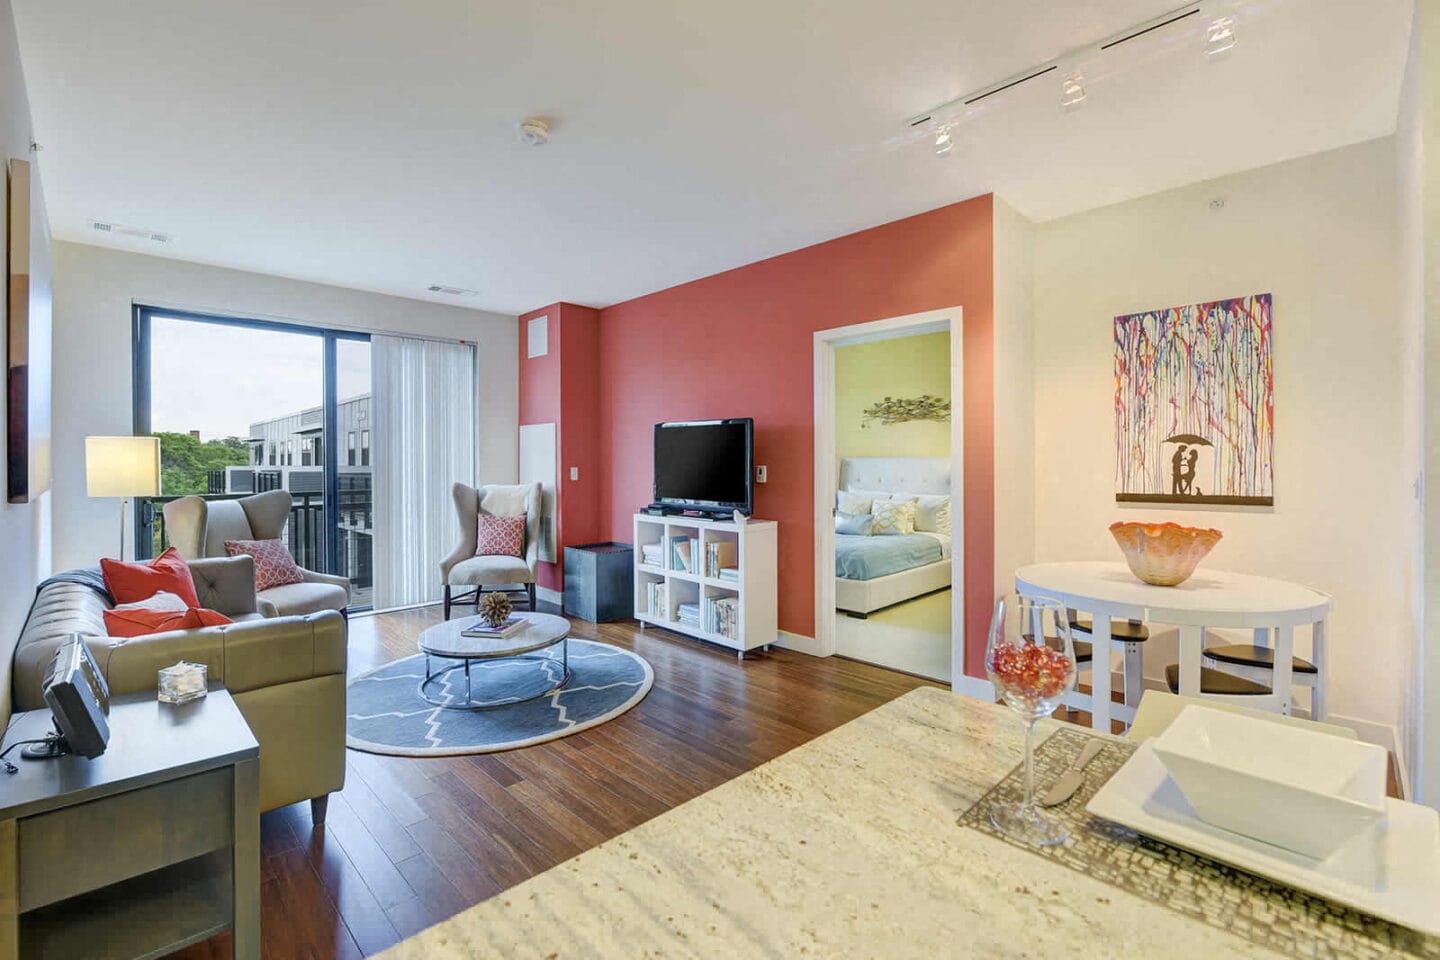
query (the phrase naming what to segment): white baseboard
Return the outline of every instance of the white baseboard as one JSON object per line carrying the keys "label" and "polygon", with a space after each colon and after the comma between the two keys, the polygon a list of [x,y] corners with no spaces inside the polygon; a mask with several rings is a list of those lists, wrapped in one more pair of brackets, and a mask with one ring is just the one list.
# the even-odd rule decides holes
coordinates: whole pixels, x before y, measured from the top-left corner
{"label": "white baseboard", "polygon": [[819,643],[815,638],[794,633],[788,631],[780,630],[775,642],[776,646],[813,656],[820,657],[828,655],[822,651]]}
{"label": "white baseboard", "polygon": [[537,601],[542,601],[559,605],[563,605],[563,593],[537,584],[536,589],[536,593]]}

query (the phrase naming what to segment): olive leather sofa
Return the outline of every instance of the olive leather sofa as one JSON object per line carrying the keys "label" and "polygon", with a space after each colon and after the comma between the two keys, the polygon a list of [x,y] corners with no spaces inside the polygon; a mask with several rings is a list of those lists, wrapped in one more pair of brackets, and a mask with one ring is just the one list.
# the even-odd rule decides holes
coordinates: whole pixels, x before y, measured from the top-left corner
{"label": "olive leather sofa", "polygon": [[260,744],[260,806],[263,811],[310,799],[315,824],[323,823],[329,793],[343,788],[345,777],[345,706],[346,628],[340,613],[327,611],[284,617],[264,617],[257,608],[252,557],[239,556],[189,561],[200,603],[233,619],[233,624],[130,638],[107,637],[103,614],[109,603],[104,595],[81,583],[48,581],[40,588],[15,649],[12,677],[12,700],[17,711],[45,708],[40,684],[58,646],[76,632],[83,634],[114,695],[157,689],[157,670],[183,660],[207,665],[209,680],[223,682]]}

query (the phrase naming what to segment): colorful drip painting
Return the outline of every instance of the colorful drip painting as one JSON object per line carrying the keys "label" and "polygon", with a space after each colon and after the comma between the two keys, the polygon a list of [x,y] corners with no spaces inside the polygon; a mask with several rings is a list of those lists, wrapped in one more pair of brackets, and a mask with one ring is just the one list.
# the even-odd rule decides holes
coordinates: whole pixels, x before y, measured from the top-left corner
{"label": "colorful drip painting", "polygon": [[1116,500],[1124,502],[1273,505],[1273,430],[1272,295],[1261,294],[1115,317]]}

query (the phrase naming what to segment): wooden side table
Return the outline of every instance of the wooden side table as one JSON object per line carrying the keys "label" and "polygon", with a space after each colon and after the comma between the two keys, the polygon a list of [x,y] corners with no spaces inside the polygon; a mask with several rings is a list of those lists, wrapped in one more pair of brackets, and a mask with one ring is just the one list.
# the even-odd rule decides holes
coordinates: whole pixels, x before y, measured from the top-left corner
{"label": "wooden side table", "polygon": [[[227,691],[216,684],[204,699],[181,705],[159,704],[153,691],[114,698],[110,713],[111,739],[106,753],[92,761],[74,756],[44,761],[15,760],[20,769],[14,776],[0,772],[0,960],[22,957],[149,958],[165,954],[231,929],[235,958],[259,958],[259,861],[258,744]],[[48,710],[18,714],[4,743],[43,736],[52,726]]]}

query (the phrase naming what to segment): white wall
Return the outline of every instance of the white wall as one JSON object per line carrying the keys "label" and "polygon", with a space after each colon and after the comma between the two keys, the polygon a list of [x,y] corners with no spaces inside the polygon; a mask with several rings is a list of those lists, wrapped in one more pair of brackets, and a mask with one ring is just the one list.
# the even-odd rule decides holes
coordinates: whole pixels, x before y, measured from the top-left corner
{"label": "white wall", "polygon": [[[1401,724],[1409,646],[1406,523],[1413,521],[1411,481],[1403,469],[1402,335],[1397,318],[1396,169],[1393,138],[1385,138],[1064,218],[1038,226],[1035,239],[1036,521],[1038,560],[1120,558],[1106,527],[1115,520],[1153,518],[1218,527],[1225,535],[1206,565],[1306,582],[1335,596],[1329,672],[1332,714],[1368,722],[1361,735],[1391,734]],[[1177,510],[1151,505],[1119,505],[1114,502],[1113,317],[1145,309],[1262,292],[1274,294],[1275,507]],[[1158,642],[1146,648],[1146,674],[1156,676],[1175,656],[1173,642]],[[1225,199],[1223,210],[1210,209],[1214,198]]]}
{"label": "white wall", "polygon": [[1035,472],[1034,309],[1033,295],[1035,226],[997,196],[993,201],[993,289],[995,404],[995,514],[994,519],[995,595],[1013,592],[1015,570],[1035,559]]}
{"label": "white wall", "polygon": [[[480,482],[514,482],[518,471],[518,324],[515,317],[66,242],[53,244],[55,272],[54,434],[55,438],[54,561],[56,569],[93,564],[99,555],[113,553],[118,521],[114,500],[90,500],[85,493],[83,440],[86,435],[129,434],[132,430],[131,340],[133,303],[331,327],[438,336],[474,341],[479,344]],[[216,389],[226,388],[225,357],[196,358],[197,363],[214,364]]]}
{"label": "white wall", "polygon": [[[33,586],[50,572],[51,496],[47,492],[28,504],[10,504],[0,497],[0,581],[6,585],[0,596],[0,724],[7,722],[10,714],[11,655],[33,598]],[[48,233],[44,204],[37,201],[42,170],[35,154],[30,154],[31,121],[9,0],[0,0],[0,165],[13,158],[30,160],[35,185],[31,208],[31,285],[43,294],[49,289],[51,279]],[[8,261],[6,195],[0,188],[0,267]],[[0,389],[0,430],[7,418],[5,390]],[[4,317],[9,297],[0,296],[0,318]],[[5,283],[0,269],[0,286]]]}
{"label": "white wall", "polygon": [[1425,602],[1424,457],[1425,222],[1424,157],[1421,141],[1421,33],[1417,24],[1412,27],[1411,43],[1398,111],[1395,150],[1397,177],[1398,308],[1402,334],[1402,476],[1415,483],[1405,500],[1406,593],[1407,609],[1406,632],[1410,647],[1406,668],[1407,683],[1400,730],[1400,752],[1408,772],[1407,796],[1425,799],[1421,724],[1424,680],[1421,639],[1424,635]]}

